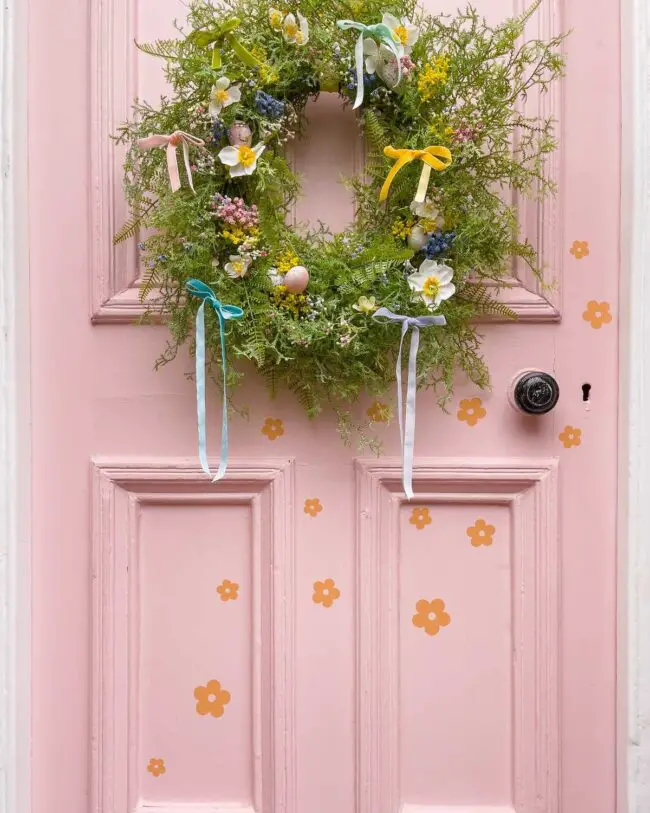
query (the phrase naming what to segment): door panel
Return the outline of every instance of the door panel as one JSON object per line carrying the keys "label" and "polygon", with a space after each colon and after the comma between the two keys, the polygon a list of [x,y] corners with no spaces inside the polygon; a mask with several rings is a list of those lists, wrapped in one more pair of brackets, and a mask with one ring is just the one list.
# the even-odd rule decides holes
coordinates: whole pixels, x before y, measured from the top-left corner
{"label": "door panel", "polygon": [[[619,137],[618,6],[605,0],[544,0],[530,31],[544,37],[570,28],[568,74],[560,89],[526,103],[555,111],[562,145],[550,168],[560,195],[542,205],[519,201],[525,232],[541,250],[551,288],[543,287],[513,267],[513,287],[501,294],[521,318],[516,324],[483,324],[493,391],[480,394],[460,380],[447,415],[428,392],[419,395],[414,501],[401,495],[398,427],[375,423],[386,453],[376,460],[342,445],[331,414],[310,422],[287,393],[271,401],[253,371],[235,401],[249,414],[232,416],[229,477],[214,487],[196,464],[195,397],[186,355],[156,373],[151,366],[165,343],[165,327],[130,324],[141,312],[135,243],[112,247],[111,236],[127,214],[121,192],[121,155],[107,137],[125,117],[133,95],[155,98],[162,88],[159,62],[137,52],[131,41],[168,37],[184,6],[178,0],[33,0],[30,4],[30,250],[33,422],[33,813],[159,813],[233,810],[270,813],[611,813],[615,803],[615,555]],[[323,219],[338,229],[352,216],[351,201],[336,180],[360,167],[363,151],[353,114],[326,95],[310,106],[309,138],[291,149],[306,192],[294,211],[296,221]],[[548,417],[528,418],[514,411],[506,397],[515,374],[534,367],[554,373],[561,389],[560,403]],[[512,0],[481,0],[478,7],[495,21],[522,9]],[[210,444],[216,450],[220,393],[209,391]],[[603,323],[590,301],[607,304],[613,319]],[[375,401],[363,400],[355,415],[374,414]],[[429,10],[454,11],[455,0],[446,0]],[[378,400],[394,406],[394,392]]]}

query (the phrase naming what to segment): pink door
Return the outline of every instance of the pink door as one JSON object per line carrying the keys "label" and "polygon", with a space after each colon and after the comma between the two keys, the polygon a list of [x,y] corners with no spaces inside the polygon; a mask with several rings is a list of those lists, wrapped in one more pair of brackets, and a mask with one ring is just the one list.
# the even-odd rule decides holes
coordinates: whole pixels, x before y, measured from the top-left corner
{"label": "pink door", "polygon": [[[134,245],[112,249],[111,236],[123,219],[120,160],[108,136],[126,116],[132,96],[152,97],[161,90],[160,63],[137,54],[131,41],[168,36],[173,16],[184,16],[181,0],[30,0],[30,193],[33,437],[33,813],[438,813],[612,813],[615,806],[615,555],[619,149],[619,8],[613,0],[545,0],[534,22],[543,37],[571,28],[567,81],[543,101],[561,121],[562,148],[552,169],[561,194],[543,207],[521,207],[528,234],[541,248],[553,288],[543,291],[523,275],[508,293],[518,324],[485,324],[485,345],[495,384],[490,394],[460,386],[450,414],[442,414],[428,394],[419,397],[414,502],[402,496],[397,425],[379,425],[386,456],[370,458],[342,445],[331,415],[309,422],[288,394],[271,402],[254,374],[237,399],[249,414],[232,418],[230,475],[216,487],[203,477],[195,457],[195,404],[188,357],[156,373],[151,365],[165,342],[165,327],[131,325],[140,312]],[[354,118],[326,95],[314,106],[311,133],[295,156],[307,177],[300,216],[321,217],[339,228],[349,218],[349,201],[333,176],[352,170],[362,146],[350,149]],[[554,374],[562,391],[556,409],[545,417],[528,418],[511,408],[507,394],[514,376],[531,368]],[[513,0],[480,0],[480,8],[496,20],[522,8]],[[219,393],[210,391],[210,426],[219,427]]]}

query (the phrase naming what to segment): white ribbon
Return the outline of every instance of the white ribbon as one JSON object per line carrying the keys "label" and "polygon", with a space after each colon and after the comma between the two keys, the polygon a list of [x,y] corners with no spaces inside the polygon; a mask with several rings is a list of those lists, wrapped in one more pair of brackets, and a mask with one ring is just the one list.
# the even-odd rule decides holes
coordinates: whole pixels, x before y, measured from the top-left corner
{"label": "white ribbon", "polygon": [[[401,322],[402,326],[400,342],[396,365],[396,373],[398,416],[403,459],[403,486],[406,496],[409,500],[413,497],[412,480],[415,428],[417,381],[417,356],[419,345],[419,332],[420,328],[446,325],[446,318],[441,315],[436,315],[417,317],[412,317],[396,314],[386,308],[380,308],[373,314],[373,318],[380,322]],[[402,375],[402,351],[404,340],[409,328],[412,329],[408,366],[406,409],[405,418],[403,414]]]}

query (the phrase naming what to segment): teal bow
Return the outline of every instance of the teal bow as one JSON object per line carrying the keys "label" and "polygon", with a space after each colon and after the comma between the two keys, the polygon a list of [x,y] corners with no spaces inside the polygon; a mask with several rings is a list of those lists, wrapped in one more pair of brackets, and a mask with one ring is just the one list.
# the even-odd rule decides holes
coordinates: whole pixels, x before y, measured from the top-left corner
{"label": "teal bow", "polygon": [[364,96],[363,70],[364,66],[363,46],[365,37],[372,38],[380,44],[385,44],[396,57],[398,65],[398,82],[401,75],[401,53],[393,37],[391,29],[383,23],[374,24],[369,26],[352,20],[337,20],[337,26],[343,30],[355,29],[360,32],[355,48],[355,56],[357,87],[357,94],[353,109],[357,108],[362,104]]}
{"label": "teal bow", "polygon": [[191,279],[186,284],[186,290],[192,295],[202,300],[196,315],[196,348],[195,353],[199,458],[203,472],[212,477],[207,456],[205,358],[205,324],[204,309],[207,302],[212,306],[219,322],[223,380],[223,403],[221,449],[219,467],[211,482],[216,482],[224,477],[227,469],[228,453],[228,415],[227,392],[227,365],[225,327],[225,320],[242,318],[244,310],[236,306],[222,304],[208,285],[198,279]]}

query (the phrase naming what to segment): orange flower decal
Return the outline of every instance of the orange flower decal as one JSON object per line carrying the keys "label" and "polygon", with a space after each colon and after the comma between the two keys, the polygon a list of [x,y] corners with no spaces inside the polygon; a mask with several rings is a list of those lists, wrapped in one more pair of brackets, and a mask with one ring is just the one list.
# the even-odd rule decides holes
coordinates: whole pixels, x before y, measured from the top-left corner
{"label": "orange flower decal", "polygon": [[262,434],[265,434],[269,440],[273,441],[284,434],[284,428],[282,419],[267,418],[261,430]]}
{"label": "orange flower decal", "polygon": [[578,260],[579,260],[589,255],[589,245],[587,241],[581,241],[575,240],[571,246],[570,253]]}
{"label": "orange flower decal", "polygon": [[591,328],[600,329],[603,324],[607,324],[611,322],[613,317],[610,311],[610,307],[609,303],[592,300],[587,303],[586,309],[583,313],[583,319],[591,324]]}
{"label": "orange flower decal", "polygon": [[486,409],[482,405],[482,400],[478,397],[463,399],[460,401],[459,408],[457,412],[457,417],[459,421],[464,421],[470,426],[475,426],[479,420],[483,419],[487,413]]}
{"label": "orange flower decal", "polygon": [[388,422],[392,415],[392,411],[389,405],[376,401],[367,409],[367,414],[372,422]]}
{"label": "orange flower decal", "polygon": [[413,508],[409,519],[409,523],[415,525],[418,530],[422,530],[423,529],[432,522],[428,508]]}
{"label": "orange flower decal", "polygon": [[147,771],[151,773],[156,778],[165,773],[166,771],[164,760],[159,758],[152,758],[149,762],[147,769]]}
{"label": "orange flower decal", "polygon": [[210,680],[206,685],[195,688],[194,692],[194,696],[197,701],[196,708],[197,713],[203,716],[210,715],[216,718],[223,716],[225,710],[225,706],[230,702],[231,696],[229,692],[222,689],[220,682],[217,680]]}
{"label": "orange flower decal", "polygon": [[449,625],[451,620],[450,616],[445,610],[445,603],[440,599],[434,599],[430,601],[421,598],[416,604],[416,613],[413,617],[412,621],[415,626],[423,629],[430,636],[436,635],[442,627]]}
{"label": "orange flower decal", "polygon": [[321,604],[327,608],[331,607],[334,601],[340,597],[340,590],[336,587],[333,579],[327,579],[323,582],[318,581],[314,583],[314,592],[312,597],[313,603]]}
{"label": "orange flower decal", "polygon": [[476,547],[492,545],[495,528],[493,525],[486,523],[484,519],[480,518],[476,522],[472,527],[467,528],[467,534],[471,541],[472,546]]}
{"label": "orange flower decal", "polygon": [[216,592],[220,595],[221,600],[225,602],[238,599],[239,584],[232,582],[225,578],[224,581],[216,588]]}
{"label": "orange flower decal", "polygon": [[567,449],[573,446],[579,446],[581,443],[581,435],[582,433],[581,429],[568,425],[567,425],[559,435],[559,439]]}
{"label": "orange flower decal", "polygon": [[304,505],[304,513],[309,515],[315,517],[323,510],[323,506],[318,498],[312,499],[306,499]]}

